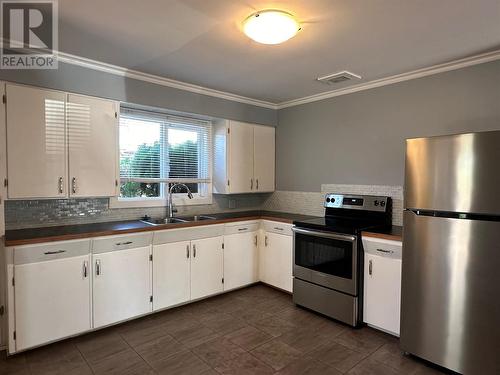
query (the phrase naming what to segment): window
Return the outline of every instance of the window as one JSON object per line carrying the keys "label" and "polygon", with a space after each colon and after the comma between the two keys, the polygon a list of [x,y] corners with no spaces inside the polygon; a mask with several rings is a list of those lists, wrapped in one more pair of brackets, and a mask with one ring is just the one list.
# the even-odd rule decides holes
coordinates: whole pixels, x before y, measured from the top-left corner
{"label": "window", "polygon": [[119,124],[120,184],[120,196],[113,206],[136,206],[165,205],[169,188],[175,183],[185,183],[194,195],[192,201],[187,198],[186,190],[181,188],[175,191],[174,198],[177,204],[198,204],[211,203],[211,173],[212,163],[211,140],[211,123],[206,121],[122,107]]}

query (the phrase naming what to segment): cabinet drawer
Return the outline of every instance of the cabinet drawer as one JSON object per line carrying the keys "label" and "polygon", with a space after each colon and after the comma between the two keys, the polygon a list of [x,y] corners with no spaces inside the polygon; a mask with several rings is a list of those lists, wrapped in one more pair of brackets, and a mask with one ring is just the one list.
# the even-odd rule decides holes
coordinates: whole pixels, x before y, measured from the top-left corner
{"label": "cabinet drawer", "polygon": [[48,261],[86,255],[90,253],[90,240],[79,240],[77,241],[64,241],[32,245],[28,245],[14,248],[14,265],[18,265]]}
{"label": "cabinet drawer", "polygon": [[265,220],[262,222],[263,228],[266,232],[271,232],[285,235],[292,236],[292,231],[291,229],[293,225],[279,222]]}
{"label": "cabinet drawer", "polygon": [[156,245],[175,242],[186,241],[221,236],[224,234],[224,225],[220,224],[216,225],[212,225],[179,229],[173,229],[154,232],[153,244]]}
{"label": "cabinet drawer", "polygon": [[251,232],[257,231],[259,228],[259,222],[257,221],[245,221],[243,222],[233,223],[225,225],[224,234],[227,235],[242,233]]}
{"label": "cabinet drawer", "polygon": [[402,242],[377,238],[363,237],[362,241],[363,243],[363,248],[365,253],[389,258],[398,259],[402,259]]}
{"label": "cabinet drawer", "polygon": [[145,234],[136,234],[116,236],[106,237],[95,239],[93,241],[92,252],[95,254],[108,252],[115,251],[125,250],[135,248],[145,247],[152,244],[153,233],[147,233]]}

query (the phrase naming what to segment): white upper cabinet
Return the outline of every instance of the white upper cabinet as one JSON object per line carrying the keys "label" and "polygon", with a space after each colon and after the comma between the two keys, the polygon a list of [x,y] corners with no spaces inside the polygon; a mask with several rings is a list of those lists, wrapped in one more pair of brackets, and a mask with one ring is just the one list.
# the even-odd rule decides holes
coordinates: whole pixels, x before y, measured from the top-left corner
{"label": "white upper cabinet", "polygon": [[256,192],[271,192],[275,190],[275,128],[266,126],[254,126],[254,175],[255,183],[254,187]]}
{"label": "white upper cabinet", "polygon": [[275,190],[275,128],[234,121],[224,120],[214,124],[214,192],[221,194],[231,194],[261,192],[270,192]]}
{"label": "white upper cabinet", "polygon": [[113,101],[6,83],[7,170],[8,186],[8,198],[13,199],[57,198],[74,197],[100,197],[115,196],[118,190],[116,179],[117,155],[118,103]]}
{"label": "white upper cabinet", "polygon": [[69,145],[69,162],[70,196],[77,197],[110,196],[116,195],[117,185],[116,181],[118,112],[117,103],[113,101],[83,96],[69,94],[66,106],[68,139]]}
{"label": "white upper cabinet", "polygon": [[8,197],[12,199],[35,198],[52,198],[63,197],[67,195],[67,151],[65,139],[65,93],[22,86],[6,84],[6,105],[7,145],[8,163],[7,167],[8,189]]}

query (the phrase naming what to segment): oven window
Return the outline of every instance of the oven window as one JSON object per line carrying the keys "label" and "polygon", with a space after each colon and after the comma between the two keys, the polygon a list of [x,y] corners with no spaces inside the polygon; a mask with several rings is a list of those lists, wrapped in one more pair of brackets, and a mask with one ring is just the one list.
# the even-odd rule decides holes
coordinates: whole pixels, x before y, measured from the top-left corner
{"label": "oven window", "polygon": [[307,268],[327,274],[348,279],[352,279],[353,259],[353,246],[352,242],[295,233],[295,265]]}

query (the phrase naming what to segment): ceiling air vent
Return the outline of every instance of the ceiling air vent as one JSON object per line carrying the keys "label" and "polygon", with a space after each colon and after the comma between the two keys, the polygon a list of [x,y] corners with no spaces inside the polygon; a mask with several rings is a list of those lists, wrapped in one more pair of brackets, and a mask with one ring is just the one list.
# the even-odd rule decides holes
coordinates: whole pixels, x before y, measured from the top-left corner
{"label": "ceiling air vent", "polygon": [[362,78],[362,77],[356,74],[346,71],[336,73],[320,77],[317,78],[318,81],[323,83],[330,84],[336,84],[355,79],[356,80],[358,80]]}

